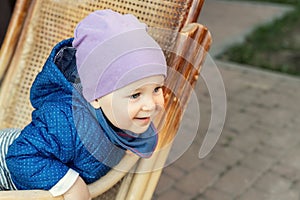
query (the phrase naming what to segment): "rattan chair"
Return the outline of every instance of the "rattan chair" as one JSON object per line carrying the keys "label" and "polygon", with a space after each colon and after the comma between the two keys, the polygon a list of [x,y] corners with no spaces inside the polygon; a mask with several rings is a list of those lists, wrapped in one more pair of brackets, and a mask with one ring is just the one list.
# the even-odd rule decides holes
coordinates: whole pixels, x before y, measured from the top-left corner
{"label": "rattan chair", "polygon": [[[36,75],[41,69],[52,48],[57,42],[72,36],[75,25],[83,18],[94,10],[110,8],[121,13],[131,13],[150,26],[149,31],[165,51],[168,64],[171,68],[167,78],[165,91],[166,112],[155,123],[160,129],[159,150],[149,159],[140,159],[133,155],[126,155],[121,161],[116,169],[112,169],[108,174],[88,187],[93,197],[99,199],[151,199],[171,147],[173,139],[177,131],[192,88],[198,79],[200,69],[211,42],[211,37],[207,29],[202,25],[195,23],[200,12],[204,0],[153,0],[149,1],[131,0],[18,0],[0,53],[0,78],[2,82],[0,92],[0,128],[17,127],[23,128],[31,119],[32,108],[29,101],[29,90]],[[53,198],[48,191],[34,190],[26,191],[10,191],[0,192],[0,200],[5,199],[17,200],[26,199],[63,199],[63,197]],[[173,70],[181,74],[184,79],[178,79]],[[136,173],[142,171],[146,173]]]}

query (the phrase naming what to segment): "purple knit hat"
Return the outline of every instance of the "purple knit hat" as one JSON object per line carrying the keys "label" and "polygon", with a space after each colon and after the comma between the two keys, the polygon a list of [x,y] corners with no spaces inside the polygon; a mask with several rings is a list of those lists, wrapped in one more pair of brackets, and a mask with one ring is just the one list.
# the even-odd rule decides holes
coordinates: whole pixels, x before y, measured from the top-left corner
{"label": "purple knit hat", "polygon": [[95,100],[140,79],[156,75],[162,75],[166,76],[167,70],[166,59],[160,47],[146,31],[147,26],[132,15],[128,14],[124,15],[118,13],[111,10],[100,10],[92,13],[80,22],[75,29],[73,45],[76,49],[76,58],[77,68],[83,89],[83,95],[88,102]]}

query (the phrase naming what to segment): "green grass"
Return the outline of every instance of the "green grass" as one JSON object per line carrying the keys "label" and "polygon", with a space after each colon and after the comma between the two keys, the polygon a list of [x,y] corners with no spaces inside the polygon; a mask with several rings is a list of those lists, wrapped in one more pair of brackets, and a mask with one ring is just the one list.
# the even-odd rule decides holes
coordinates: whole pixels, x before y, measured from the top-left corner
{"label": "green grass", "polygon": [[[299,1],[291,0],[283,2],[288,2],[294,5],[295,9],[279,19],[269,24],[259,27],[249,35],[248,35],[243,43],[235,45],[226,50],[223,54],[222,54],[217,57],[224,60],[228,60],[240,63],[259,67],[277,71],[294,75],[300,76],[300,6]],[[282,0],[271,0],[274,2],[282,2]],[[266,1],[272,1],[270,0],[263,0]],[[256,0],[261,2],[262,0]]]}

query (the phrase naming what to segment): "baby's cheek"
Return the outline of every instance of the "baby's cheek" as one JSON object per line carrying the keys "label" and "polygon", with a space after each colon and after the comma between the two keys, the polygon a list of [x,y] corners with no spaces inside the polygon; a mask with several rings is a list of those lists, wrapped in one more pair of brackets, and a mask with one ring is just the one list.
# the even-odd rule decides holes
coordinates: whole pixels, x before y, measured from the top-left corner
{"label": "baby's cheek", "polygon": [[164,107],[164,99],[163,94],[161,94],[158,99],[157,104],[158,105],[161,107]]}
{"label": "baby's cheek", "polygon": [[[140,109],[136,106],[128,106],[127,109],[127,117],[128,119],[132,119],[138,114],[139,110]],[[126,109],[125,107],[124,109]]]}

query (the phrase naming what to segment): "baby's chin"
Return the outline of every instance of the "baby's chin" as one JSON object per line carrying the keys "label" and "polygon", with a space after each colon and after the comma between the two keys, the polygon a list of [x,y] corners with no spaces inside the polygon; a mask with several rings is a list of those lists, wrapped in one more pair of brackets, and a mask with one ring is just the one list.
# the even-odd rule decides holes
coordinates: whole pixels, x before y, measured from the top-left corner
{"label": "baby's chin", "polygon": [[139,135],[145,133],[148,129],[150,127],[151,121],[149,123],[143,126],[135,125],[136,126],[132,127],[131,128],[126,130],[125,132],[128,131],[132,133],[133,134]]}

